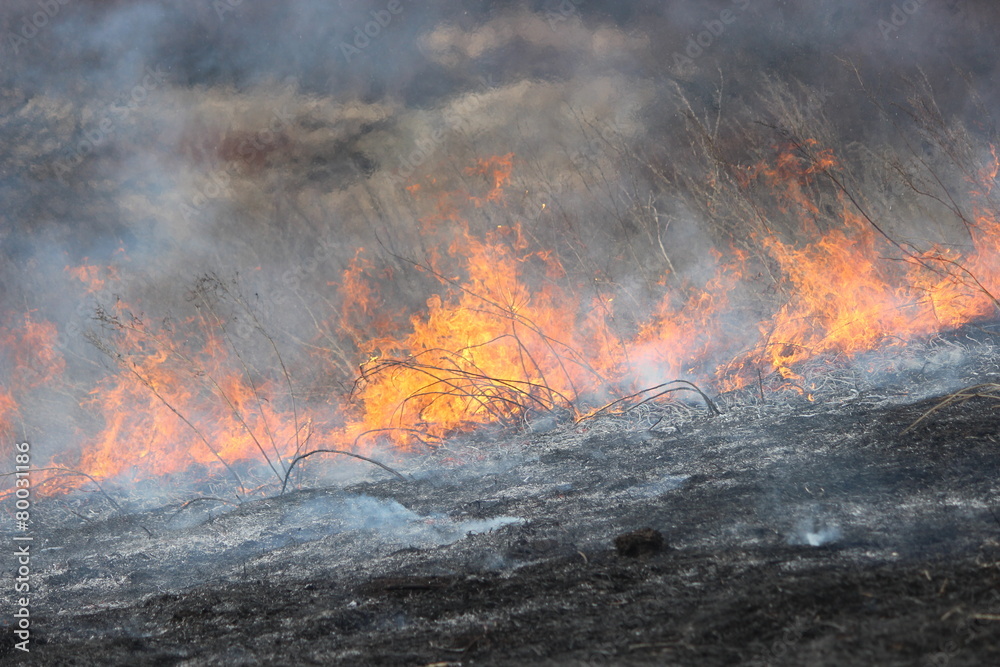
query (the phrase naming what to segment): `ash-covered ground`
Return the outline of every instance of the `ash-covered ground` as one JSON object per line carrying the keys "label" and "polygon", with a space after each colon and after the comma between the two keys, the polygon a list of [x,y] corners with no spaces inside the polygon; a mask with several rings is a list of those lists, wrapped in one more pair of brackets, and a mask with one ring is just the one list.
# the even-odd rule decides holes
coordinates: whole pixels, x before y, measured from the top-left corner
{"label": "ash-covered ground", "polygon": [[[207,665],[306,664],[381,665],[643,664],[984,665],[1000,660],[1000,442],[995,399],[974,399],[936,411],[907,432],[951,388],[998,381],[997,336],[981,330],[935,342],[886,362],[897,370],[874,388],[865,372],[826,368],[815,375],[829,381],[812,402],[794,394],[718,396],[720,415],[712,416],[703,402],[656,404],[573,423],[540,421],[521,434],[479,434],[422,456],[395,462],[405,482],[377,468],[354,470],[355,480],[337,486],[305,489],[237,506],[220,498],[138,509],[137,496],[89,494],[49,499],[36,505],[31,654],[15,656],[32,665]],[[615,539],[646,527],[663,535],[662,547],[650,539]],[[15,658],[9,634],[5,633],[3,657]]]}

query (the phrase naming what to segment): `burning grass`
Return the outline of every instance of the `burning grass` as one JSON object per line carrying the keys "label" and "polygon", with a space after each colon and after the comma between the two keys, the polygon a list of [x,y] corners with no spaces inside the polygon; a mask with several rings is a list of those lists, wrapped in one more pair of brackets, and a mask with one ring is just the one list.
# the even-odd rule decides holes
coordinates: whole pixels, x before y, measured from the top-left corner
{"label": "burning grass", "polygon": [[[375,252],[344,243],[341,270],[313,268],[295,286],[306,326],[289,327],[268,312],[265,285],[208,275],[194,283],[185,302],[158,321],[143,313],[143,300],[120,297],[98,310],[90,341],[110,363],[77,407],[94,431],[81,436],[82,449],[56,457],[55,464],[79,472],[78,480],[147,479],[202,474],[214,484],[224,477],[239,496],[282,492],[319,468],[315,453],[352,458],[396,474],[390,459],[436,447],[450,436],[486,426],[523,430],[540,419],[575,421],[613,412],[640,411],[655,402],[684,406],[678,394],[692,392],[711,415],[720,413],[712,393],[741,392],[762,402],[787,391],[813,399],[818,383],[805,377],[809,364],[844,365],[872,350],[905,346],[933,334],[997,316],[1000,290],[1000,209],[993,194],[1000,165],[996,150],[977,147],[971,134],[940,131],[945,119],[915,97],[911,129],[936,151],[934,162],[917,155],[907,163],[891,152],[880,175],[896,178],[907,196],[894,215],[866,179],[871,150],[839,144],[827,119],[791,106],[789,91],[771,80],[764,89],[778,118],[760,118],[749,108],[729,119],[705,117],[681,97],[692,163],[666,168],[656,157],[603,129],[601,159],[578,161],[579,194],[595,197],[620,225],[620,231],[593,230],[609,243],[583,241],[570,212],[557,215],[547,205],[533,211],[513,194],[531,165],[511,153],[478,159],[447,177],[414,176],[405,189],[405,221],[371,198],[393,233],[373,233]],[[0,395],[0,426],[9,430],[18,406],[59,381],[67,366],[53,341],[57,327],[33,311],[21,329],[4,329],[5,371],[17,389]],[[680,213],[700,223],[705,251],[685,254],[671,244],[670,224]],[[98,294],[123,272],[89,265],[68,269],[66,279]],[[617,193],[600,194],[609,165],[634,181],[623,212]],[[941,407],[977,396],[997,397],[996,385],[981,385],[947,399]],[[933,220],[928,229],[900,224],[899,216]],[[62,474],[49,487],[62,490],[75,486]],[[938,238],[918,241],[914,229]]]}

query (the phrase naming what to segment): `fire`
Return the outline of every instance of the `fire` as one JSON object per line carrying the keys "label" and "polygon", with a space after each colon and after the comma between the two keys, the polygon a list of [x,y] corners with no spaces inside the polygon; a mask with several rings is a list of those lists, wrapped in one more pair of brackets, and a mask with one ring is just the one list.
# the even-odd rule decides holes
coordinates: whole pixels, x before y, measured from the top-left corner
{"label": "fire", "polygon": [[12,433],[13,429],[13,421],[17,412],[17,403],[12,394],[8,390],[0,389],[0,437],[7,441],[14,437]]}
{"label": "fire", "polygon": [[54,382],[61,377],[65,369],[65,361],[59,351],[57,327],[52,322],[36,320],[34,312],[29,312],[20,317],[19,325],[0,329],[0,350],[6,351],[9,382],[21,392]]}
{"label": "fire", "polygon": [[[254,378],[246,367],[231,358],[224,343],[213,333],[209,321],[185,322],[186,334],[175,341],[172,327],[159,329],[130,314],[127,303],[119,302],[114,313],[107,314],[106,320],[114,325],[111,339],[99,343],[119,361],[120,372],[106,376],[81,404],[84,410],[100,417],[101,429],[84,444],[79,460],[60,460],[56,463],[97,480],[127,475],[137,481],[200,470],[230,475],[244,492],[261,483],[259,472],[239,473],[232,467],[239,462],[258,462],[268,467],[279,481],[290,459],[297,453],[301,429],[293,413],[281,409],[288,399],[274,382]],[[81,477],[63,479],[53,488],[70,489],[83,483]]]}
{"label": "fire", "polygon": [[[393,351],[390,359],[375,358],[364,367],[358,394],[362,418],[351,425],[352,433],[396,425],[401,429],[397,441],[407,443],[409,430],[418,429],[431,438],[440,438],[454,430],[478,424],[516,420],[531,410],[545,411],[571,406],[581,387],[592,385],[601,375],[576,352],[586,346],[575,331],[576,309],[572,297],[552,284],[531,291],[522,276],[524,264],[534,262],[550,273],[561,271],[552,256],[528,252],[519,228],[499,227],[481,241],[464,231],[451,246],[451,257],[467,257],[464,281],[445,294],[428,297],[426,315],[411,318],[412,333],[400,338],[383,338],[371,342],[380,349]],[[559,332],[559,339],[548,332]]]}
{"label": "fire", "polygon": [[[86,285],[86,294],[93,294],[101,292],[108,285],[109,281],[113,282],[119,279],[117,271],[114,266],[109,266],[103,267],[95,265],[83,265],[72,267],[67,265],[64,270],[71,276],[78,281]],[[86,257],[83,261],[87,261]]]}
{"label": "fire", "polygon": [[[505,189],[517,164],[512,154],[481,159],[464,171],[470,191],[444,188],[436,178],[405,188],[414,201],[435,202],[437,211],[418,220],[426,254],[410,260],[415,281],[360,247],[337,279],[321,332],[310,344],[318,368],[360,370],[351,395],[310,402],[297,400],[288,374],[249,363],[211,308],[185,321],[153,325],[121,300],[104,317],[105,333],[98,341],[112,366],[79,404],[96,425],[77,454],[65,453],[55,462],[99,480],[126,476],[139,481],[174,475],[228,476],[244,492],[278,486],[295,457],[309,450],[312,435],[326,447],[370,453],[379,440],[411,452],[459,432],[489,424],[518,425],[541,413],[581,416],[606,403],[656,384],[682,379],[723,390],[736,390],[770,377],[807,395],[798,370],[808,360],[847,357],[996,315],[1000,290],[1000,222],[990,198],[1000,166],[997,156],[979,175],[967,251],[955,247],[905,248],[886,239],[843,190],[819,200],[818,188],[842,168],[833,152],[813,141],[778,148],[773,158],[740,171],[740,187],[772,198],[775,210],[798,227],[779,234],[765,222],[751,239],[761,256],[736,248],[719,249],[707,260],[710,276],[701,283],[665,275],[656,285],[652,307],[563,266],[559,248],[539,248],[518,219],[500,225],[470,222],[473,213],[505,209]],[[30,312],[0,332],[7,386],[0,393],[0,431],[8,434],[28,394],[58,385],[66,371],[55,325]],[[65,271],[85,294],[96,294],[118,280],[114,268],[85,264]],[[769,262],[774,298],[753,312],[740,302],[741,290],[758,290],[762,262]],[[406,308],[417,286],[426,290],[421,309]],[[81,478],[58,488],[79,486]]]}
{"label": "fire", "polygon": [[495,156],[487,159],[479,160],[475,166],[466,169],[466,174],[483,176],[489,179],[491,187],[484,197],[470,197],[471,202],[479,209],[488,203],[497,203],[503,198],[503,187],[509,178],[513,168],[513,153],[502,156]]}
{"label": "fire", "polygon": [[899,340],[931,330],[931,326],[922,315],[919,303],[906,287],[892,288],[891,276],[887,275],[886,262],[880,261],[875,235],[858,216],[845,209],[842,213],[845,228],[831,231],[821,238],[798,249],[773,237],[763,239],[763,245],[777,261],[790,286],[790,299],[762,329],[772,366],[785,377],[795,376],[790,367],[808,358],[825,354],[852,354],[859,351],[875,349],[887,339]]}
{"label": "fire", "polygon": [[805,189],[817,174],[838,166],[829,150],[818,151],[810,161],[788,148],[780,154],[775,169],[760,164],[753,173],[763,177],[780,196],[785,210],[797,213],[802,229],[811,231],[814,239],[799,245],[784,242],[775,235],[760,236],[759,243],[780,266],[788,299],[770,320],[760,324],[761,344],[770,366],[784,378],[798,378],[792,367],[810,358],[827,355],[851,355],[889,345],[900,345],[925,335],[996,314],[996,260],[1000,255],[996,222],[983,210],[979,211],[977,224],[973,230],[974,251],[965,257],[953,249],[933,248],[923,253],[903,255],[901,262],[888,260],[896,249],[840,195],[839,227],[820,235],[814,222],[820,211]]}
{"label": "fire", "polygon": [[380,272],[370,260],[364,256],[364,248],[359,248],[343,273],[337,290],[341,299],[337,328],[360,347],[370,342],[374,338],[390,335],[395,328],[397,316],[390,311],[378,285],[393,281],[393,271],[387,268]]}
{"label": "fire", "polygon": [[919,287],[926,293],[938,321],[945,327],[953,328],[969,322],[995,315],[1000,306],[1000,272],[997,267],[1000,256],[1000,221],[997,207],[990,200],[1000,166],[995,147],[992,151],[993,161],[982,170],[979,178],[984,190],[973,192],[978,201],[973,214],[974,219],[969,229],[973,250],[964,256],[950,248],[934,248],[920,255],[921,263],[936,268],[932,274],[919,276]]}
{"label": "fire", "polygon": [[4,385],[0,390],[0,436],[3,440],[2,451],[5,455],[11,452],[14,439],[24,435],[14,430],[26,415],[20,406],[32,404],[37,393],[44,388],[55,388],[61,384],[65,371],[65,360],[58,344],[58,329],[53,323],[39,318],[35,310],[10,319],[7,326],[0,326],[0,370],[4,378]]}
{"label": "fire", "polygon": [[[649,385],[680,377],[703,377],[705,370],[701,367],[708,361],[719,358],[727,352],[736,353],[728,348],[723,322],[732,310],[729,295],[742,279],[745,271],[746,254],[734,249],[732,259],[723,263],[720,253],[715,253],[714,259],[717,265],[714,277],[703,287],[689,287],[687,295],[677,295],[667,291],[652,318],[643,324],[635,341],[619,343],[624,347],[637,350],[632,359],[644,368],[654,369],[660,376],[645,378]],[[641,368],[635,367],[636,376],[643,377]]]}

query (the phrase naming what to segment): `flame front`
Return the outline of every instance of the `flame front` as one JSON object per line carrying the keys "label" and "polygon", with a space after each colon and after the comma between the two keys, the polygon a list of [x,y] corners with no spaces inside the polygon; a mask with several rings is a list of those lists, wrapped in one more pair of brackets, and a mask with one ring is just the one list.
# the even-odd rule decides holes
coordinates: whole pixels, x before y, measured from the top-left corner
{"label": "flame front", "polygon": [[[887,239],[842,188],[830,209],[840,223],[822,232],[817,221],[824,215],[813,191],[817,180],[834,176],[840,165],[831,151],[809,142],[778,149],[773,160],[745,168],[737,179],[744,190],[765,189],[781,212],[797,220],[794,242],[764,225],[751,239],[762,252],[759,258],[737,248],[718,249],[711,258],[711,276],[699,285],[664,273],[653,308],[621,305],[622,296],[571,276],[560,260],[559,249],[538,247],[519,221],[473,232],[466,213],[505,209],[505,189],[517,164],[512,154],[482,159],[464,172],[476,191],[449,190],[435,181],[412,183],[406,190],[414,200],[438,202],[436,214],[422,218],[419,226],[428,244],[425,256],[400,269],[360,249],[337,279],[328,281],[332,294],[322,333],[307,343],[321,365],[361,368],[353,389],[347,396],[326,395],[325,400],[298,400],[279,355],[265,369],[243,357],[221,318],[204,309],[190,320],[154,326],[135,314],[139,309],[119,301],[102,319],[109,333],[101,341],[111,369],[93,385],[79,405],[94,427],[78,451],[57,457],[55,463],[84,475],[53,479],[50,489],[68,489],[92,479],[163,479],[170,476],[223,474],[234,478],[245,492],[283,477],[297,456],[318,445],[368,454],[378,441],[411,451],[436,443],[452,434],[489,424],[514,425],[544,413],[581,415],[612,400],[662,382],[681,378],[725,390],[741,388],[767,374],[793,386],[801,364],[809,359],[848,357],[996,315],[1000,280],[1000,225],[989,200],[998,170],[997,156],[980,174],[973,195],[978,201],[966,251],[940,245],[920,252]],[[66,370],[55,325],[30,312],[0,332],[7,388],[0,390],[0,429],[8,439],[24,406],[41,387],[58,387]],[[760,278],[765,264],[773,265],[770,307],[746,328],[744,309],[734,296]],[[84,265],[65,271],[84,293],[97,292],[117,278],[113,270]],[[423,308],[409,311],[398,287],[404,268],[427,286]]]}

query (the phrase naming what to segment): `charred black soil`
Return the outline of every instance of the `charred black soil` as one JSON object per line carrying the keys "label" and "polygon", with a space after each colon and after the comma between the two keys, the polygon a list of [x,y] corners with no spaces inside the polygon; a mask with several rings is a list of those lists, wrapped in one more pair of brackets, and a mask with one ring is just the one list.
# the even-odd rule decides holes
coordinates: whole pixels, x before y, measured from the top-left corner
{"label": "charred black soil", "polygon": [[[9,639],[0,650],[7,656],[46,665],[233,665],[248,664],[440,665],[591,664],[983,665],[1000,663],[1000,446],[996,401],[977,399],[940,411],[906,434],[904,430],[938,401],[860,394],[838,401],[731,407],[718,417],[670,418],[670,412],[596,419],[495,442],[470,442],[422,458],[404,482],[374,470],[367,481],[342,488],[303,490],[234,508],[211,501],[111,515],[97,495],[73,509],[66,499],[40,505],[31,655],[15,652]],[[615,537],[646,527],[639,547]]]}

